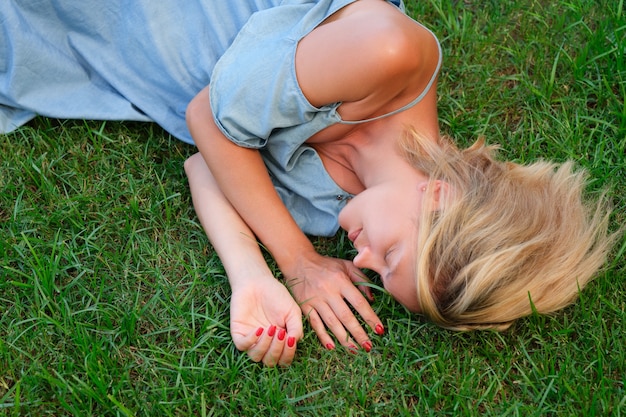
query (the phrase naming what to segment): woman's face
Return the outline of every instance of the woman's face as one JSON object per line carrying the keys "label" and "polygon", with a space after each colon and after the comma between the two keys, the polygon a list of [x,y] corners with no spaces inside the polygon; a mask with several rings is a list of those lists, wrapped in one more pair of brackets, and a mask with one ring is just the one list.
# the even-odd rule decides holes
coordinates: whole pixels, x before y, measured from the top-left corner
{"label": "woman's face", "polygon": [[352,263],[359,268],[372,270],[379,274],[386,290],[399,302],[413,312],[420,312],[416,289],[416,245],[418,229],[418,220],[428,182],[424,177],[413,169],[392,176],[372,187],[366,189],[351,200],[340,213],[339,222],[342,228],[347,231],[349,238],[358,252]]}

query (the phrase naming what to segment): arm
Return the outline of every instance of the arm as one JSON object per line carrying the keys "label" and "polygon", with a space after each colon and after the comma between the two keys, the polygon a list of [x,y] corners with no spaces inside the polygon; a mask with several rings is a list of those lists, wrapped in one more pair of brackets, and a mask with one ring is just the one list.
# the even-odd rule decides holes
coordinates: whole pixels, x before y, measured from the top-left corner
{"label": "arm", "polygon": [[[231,304],[231,333],[237,349],[244,351],[255,361],[262,361],[267,365],[281,364],[286,365],[291,362],[295,353],[296,341],[302,337],[302,319],[300,309],[284,286],[276,280],[266,264],[260,249],[252,232],[226,199],[216,184],[212,175],[199,153],[185,161],[185,170],[188,177],[195,209],[202,225],[225,268],[232,289]],[[278,325],[278,329],[270,330],[272,325]]]}
{"label": "arm", "polygon": [[[275,191],[258,150],[240,148],[226,138],[213,121],[211,106],[207,87],[189,105],[187,115],[189,128],[200,151],[211,170],[220,189],[244,221],[274,256],[292,291],[324,346],[333,346],[332,339],[326,331],[326,325],[344,346],[352,345],[349,334],[362,346],[370,346],[367,335],[350,309],[348,302],[372,328],[382,329],[382,324],[365,299],[352,282],[363,281],[362,274],[351,262],[323,257],[316,253],[308,238],[300,231]],[[336,102],[347,104],[357,103],[352,109],[353,119],[365,118],[379,111],[395,99],[415,96],[413,90],[421,91],[426,81],[421,80],[428,71],[420,65],[420,55],[416,49],[424,48],[431,37],[415,32],[420,30],[415,23],[384,2],[357,2],[353,8],[347,8],[316,29],[299,43],[296,58],[296,70],[302,90],[312,104],[319,105]],[[415,37],[422,39],[416,44]]]}
{"label": "arm", "polygon": [[190,104],[187,111],[188,126],[201,153],[214,176],[218,187],[243,221],[268,249],[281,269],[297,300],[305,303],[301,306],[324,346],[334,346],[334,342],[326,330],[325,323],[343,345],[354,347],[355,343],[350,339],[349,334],[362,346],[368,346],[369,337],[352,312],[346,299],[373,329],[382,324],[361,292],[353,285],[352,281],[363,281],[361,272],[348,261],[328,258],[318,254],[309,240],[301,231],[278,196],[258,151],[237,146],[225,137],[213,121],[207,86]]}

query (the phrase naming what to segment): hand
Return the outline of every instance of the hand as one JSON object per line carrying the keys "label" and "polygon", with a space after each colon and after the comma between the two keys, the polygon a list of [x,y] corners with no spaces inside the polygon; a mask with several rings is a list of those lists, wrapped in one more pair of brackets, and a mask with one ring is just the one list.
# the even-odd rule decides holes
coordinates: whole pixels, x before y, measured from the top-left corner
{"label": "hand", "polygon": [[289,271],[290,275],[287,279],[287,285],[294,296],[318,337],[323,346],[332,350],[335,346],[333,340],[325,328],[330,330],[341,344],[351,350],[356,350],[359,345],[367,351],[371,350],[372,344],[370,339],[349,307],[348,302],[375,332],[380,335],[384,333],[384,327],[366,299],[373,300],[370,288],[362,285],[357,288],[355,284],[369,282],[362,272],[349,261],[325,257],[316,253],[307,257],[303,256],[298,259],[298,265],[293,269]]}
{"label": "hand", "polygon": [[256,362],[262,361],[267,366],[281,365],[286,366],[291,363],[295,355],[297,343],[303,336],[301,311],[294,299],[282,283],[272,277],[268,279],[260,279],[254,282],[248,281],[246,285],[239,286],[233,290],[231,299],[230,316],[231,335],[236,347],[241,351],[245,351],[252,360]]}

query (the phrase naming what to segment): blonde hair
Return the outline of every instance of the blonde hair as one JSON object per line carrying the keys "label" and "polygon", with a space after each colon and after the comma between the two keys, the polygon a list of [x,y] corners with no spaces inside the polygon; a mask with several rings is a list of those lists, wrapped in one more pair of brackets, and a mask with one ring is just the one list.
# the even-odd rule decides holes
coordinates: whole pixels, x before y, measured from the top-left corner
{"label": "blonde hair", "polygon": [[604,263],[615,236],[608,235],[609,211],[604,195],[594,202],[583,199],[586,177],[584,171],[575,171],[572,161],[561,164],[541,161],[526,165],[496,161],[495,156],[496,147],[485,145],[482,138],[465,150],[460,150],[445,136],[436,143],[410,131],[403,143],[407,157],[421,171],[428,175],[431,181],[445,181],[449,192],[442,194],[439,211],[425,210],[420,221],[417,263],[417,294],[422,312],[428,319],[446,328],[464,330],[491,328],[502,330],[507,328],[517,319],[535,311],[542,314],[556,311],[573,302],[579,292],[594,276]]}

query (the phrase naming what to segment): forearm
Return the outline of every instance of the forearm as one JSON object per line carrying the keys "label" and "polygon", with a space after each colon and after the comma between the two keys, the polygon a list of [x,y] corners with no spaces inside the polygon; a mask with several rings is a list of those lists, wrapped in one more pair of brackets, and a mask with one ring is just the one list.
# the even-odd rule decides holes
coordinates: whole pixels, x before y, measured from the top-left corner
{"label": "forearm", "polygon": [[185,170],[188,177],[195,211],[208,237],[221,260],[226,271],[232,288],[242,285],[246,285],[248,279],[257,281],[266,278],[272,278],[272,274],[267,265],[253,233],[229,202],[219,188],[205,162],[200,154],[196,154],[185,162]]}
{"label": "forearm", "polygon": [[263,243],[277,262],[283,273],[290,273],[298,259],[309,254],[316,254],[313,246],[309,240],[301,231],[280,199],[274,188],[258,150],[239,147],[226,138],[213,121],[207,89],[205,89],[192,103],[188,111],[188,124],[197,146],[214,176],[218,187],[245,223]]}
{"label": "forearm", "polygon": [[271,366],[278,364],[287,365],[293,360],[297,341],[302,338],[302,321],[301,310],[285,287],[275,279],[267,264],[252,232],[229,202],[221,191],[201,155],[197,154],[185,161],[185,170],[188,177],[194,205],[198,217],[213,246],[225,267],[232,290],[230,312],[230,328],[234,344],[240,351],[246,351],[252,360]]}

